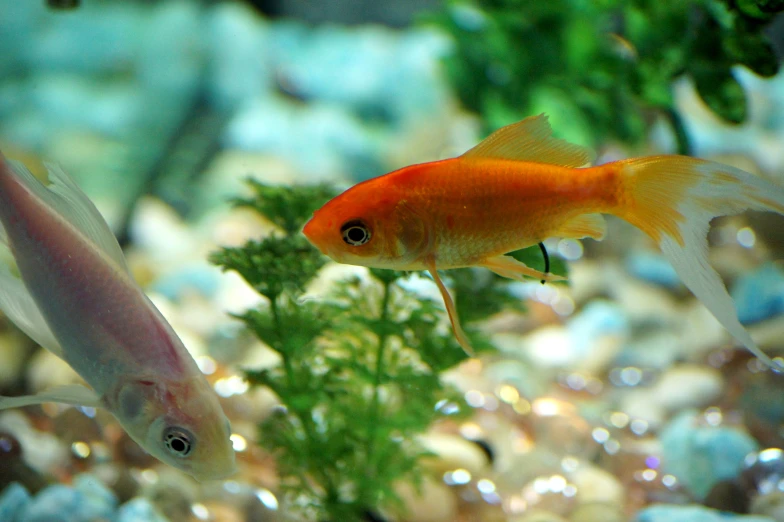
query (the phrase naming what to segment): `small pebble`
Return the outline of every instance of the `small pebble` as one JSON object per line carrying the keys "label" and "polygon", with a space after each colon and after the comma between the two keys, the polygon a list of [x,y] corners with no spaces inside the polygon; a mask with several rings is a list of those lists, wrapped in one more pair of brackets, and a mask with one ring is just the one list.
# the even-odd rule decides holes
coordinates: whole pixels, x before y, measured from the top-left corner
{"label": "small pebble", "polygon": [[[18,440],[22,447],[24,462],[36,471],[44,474],[58,467],[65,466],[69,461],[69,448],[53,434],[48,432],[39,430],[32,426],[26,415],[17,409],[0,412],[0,431],[4,431],[12,435]],[[29,488],[29,484],[24,484]]]}
{"label": "small pebble", "polygon": [[407,514],[406,520],[410,522],[454,522],[457,518],[457,500],[454,492],[444,484],[426,476],[424,476],[421,486],[421,495],[409,482],[402,482],[395,485],[395,490],[404,504],[404,509]]}
{"label": "small pebble", "polygon": [[682,284],[679,277],[670,263],[663,255],[650,252],[650,251],[632,252],[626,259],[626,268],[632,275],[644,281],[656,284],[671,289],[679,288]]}
{"label": "small pebble", "polygon": [[784,522],[784,492],[780,491],[773,491],[769,493],[758,495],[752,499],[749,512],[753,514],[763,515],[771,518],[777,522]]}
{"label": "small pebble", "polygon": [[784,313],[784,272],[773,264],[768,264],[752,272],[742,273],[731,289],[731,295],[734,299],[740,321],[745,324],[755,323]]}
{"label": "small pebble", "polygon": [[59,484],[48,487],[36,495],[23,511],[21,519],[25,522],[51,522],[55,520],[59,522],[82,522],[105,519],[109,520],[113,515],[116,505],[116,499],[106,494],[102,486],[90,485],[90,481],[98,482],[93,478],[85,478],[82,486],[83,492],[71,487]]}
{"label": "small pebble", "polygon": [[162,515],[148,499],[142,497],[138,497],[131,500],[119,507],[112,522],[168,522],[168,519]]}
{"label": "small pebble", "polygon": [[614,505],[623,505],[626,496],[623,486],[615,476],[607,471],[589,464],[583,464],[575,471],[568,475],[569,480],[576,486],[577,491],[576,500],[579,505],[603,504]]}
{"label": "small pebble", "polygon": [[31,499],[29,492],[20,483],[13,482],[0,492],[0,521],[7,522],[23,522],[21,515],[25,508],[29,503]]}
{"label": "small pebble", "polygon": [[488,458],[485,452],[474,443],[458,435],[431,432],[421,436],[419,440],[425,450],[434,453],[436,457],[426,457],[422,463],[439,475],[451,470],[460,468],[465,469],[473,475],[477,475],[488,466]]}
{"label": "small pebble", "polygon": [[635,522],[777,522],[770,518],[763,516],[750,516],[736,515],[711,509],[697,505],[680,505],[658,504],[641,509],[636,515]]}
{"label": "small pebble", "polygon": [[570,514],[569,522],[625,522],[627,519],[621,507],[624,503],[598,503],[582,504],[576,507],[574,511]]}
{"label": "small pebble", "polygon": [[720,397],[724,390],[724,380],[720,371],[708,366],[692,364],[679,364],[671,367],[665,371],[653,386],[630,391],[621,398],[621,410],[632,416],[657,424],[672,413],[689,408],[705,407]]}
{"label": "small pebble", "polygon": [[557,514],[547,511],[535,509],[528,512],[522,515],[515,516],[510,518],[508,522],[569,522],[568,520]]}
{"label": "small pebble", "polygon": [[746,456],[758,449],[756,441],[739,428],[721,425],[717,427],[702,425],[697,412],[683,411],[664,427],[660,435],[663,451],[663,469],[676,477],[699,498],[704,498],[717,481],[735,478],[740,473]]}

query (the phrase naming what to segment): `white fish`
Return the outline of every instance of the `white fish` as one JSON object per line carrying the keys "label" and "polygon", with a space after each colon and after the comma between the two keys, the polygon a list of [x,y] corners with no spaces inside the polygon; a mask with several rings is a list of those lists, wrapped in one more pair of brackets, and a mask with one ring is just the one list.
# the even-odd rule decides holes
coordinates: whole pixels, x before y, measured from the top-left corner
{"label": "white fish", "polygon": [[175,332],[130,275],[118,242],[93,204],[68,175],[58,167],[48,164],[48,185],[41,184],[21,163],[5,160],[0,153],[0,248],[11,250],[19,275],[8,267],[0,268],[0,308],[13,322],[39,344],[68,363],[92,389],[79,385],[58,387],[30,397],[0,397],[0,409],[50,402],[106,408],[115,416],[126,432],[150,454],[200,480],[220,479],[233,474],[236,469],[229,422],[223,412],[216,395]]}

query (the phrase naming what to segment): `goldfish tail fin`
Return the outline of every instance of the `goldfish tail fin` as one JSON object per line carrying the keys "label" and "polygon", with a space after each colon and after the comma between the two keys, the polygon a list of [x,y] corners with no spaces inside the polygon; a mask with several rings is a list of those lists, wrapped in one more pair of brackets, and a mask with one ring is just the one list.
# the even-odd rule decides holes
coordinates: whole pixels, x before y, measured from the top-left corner
{"label": "goldfish tail fin", "polygon": [[734,304],[717,272],[709,265],[707,237],[711,219],[718,216],[737,214],[748,209],[771,211],[784,214],[784,189],[760,178],[736,168],[703,160],[681,156],[657,156],[621,162],[621,179],[624,205],[616,214],[641,229],[656,241],[684,283],[734,337],[768,366],[782,371],[782,366],[775,364],[755,343],[746,329],[740,324]]}

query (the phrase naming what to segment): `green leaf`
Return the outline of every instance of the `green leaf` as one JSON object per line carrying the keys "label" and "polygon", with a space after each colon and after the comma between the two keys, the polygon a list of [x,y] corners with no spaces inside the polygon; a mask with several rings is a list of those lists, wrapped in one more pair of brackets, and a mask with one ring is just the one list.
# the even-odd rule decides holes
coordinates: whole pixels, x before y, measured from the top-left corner
{"label": "green leaf", "polygon": [[708,107],[725,120],[731,123],[739,124],[745,121],[747,114],[747,105],[745,91],[729,70],[706,71],[695,76],[697,91]]}
{"label": "green leaf", "polygon": [[236,205],[249,207],[254,209],[280,227],[289,235],[293,235],[299,232],[304,223],[310,218],[314,211],[336,195],[336,191],[328,185],[321,185],[297,187],[268,185],[249,178],[247,182],[254,193],[254,198],[239,198],[234,200]]}

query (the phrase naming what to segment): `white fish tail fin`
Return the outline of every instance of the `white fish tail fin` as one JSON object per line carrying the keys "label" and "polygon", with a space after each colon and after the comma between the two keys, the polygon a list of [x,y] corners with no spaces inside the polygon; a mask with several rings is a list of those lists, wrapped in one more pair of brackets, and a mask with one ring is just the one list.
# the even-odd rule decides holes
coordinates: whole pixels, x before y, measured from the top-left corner
{"label": "white fish tail fin", "polygon": [[10,250],[6,232],[0,223],[0,311],[29,337],[41,346],[63,359],[62,350],[60,346],[31,295],[18,275],[13,255]]}
{"label": "white fish tail fin", "polygon": [[59,343],[51,331],[37,305],[20,278],[13,273],[16,267],[13,263],[11,254],[6,245],[3,241],[0,247],[0,310],[21,330],[38,344],[62,359],[64,355]]}
{"label": "white fish tail fin", "polygon": [[43,201],[58,214],[82,233],[88,240],[92,242],[112,261],[123,271],[128,271],[125,259],[117,240],[104,219],[93,203],[81,190],[71,177],[60,166],[49,163],[44,163],[48,176],[48,184],[41,183],[21,162],[6,159],[7,171],[31,192]]}
{"label": "white fish tail fin", "polygon": [[621,166],[622,206],[616,214],[641,229],[656,241],[684,283],[734,337],[771,368],[783,369],[760,350],[747,331],[739,322],[734,304],[717,272],[709,265],[707,237],[711,220],[718,216],[737,214],[748,209],[770,211],[784,214],[784,188],[736,168],[712,162],[683,156],[657,156],[624,161]]}

